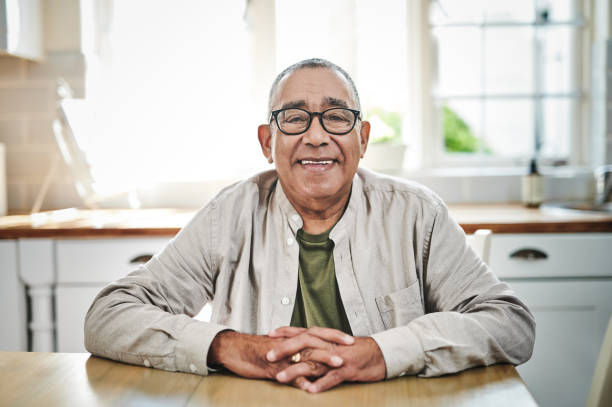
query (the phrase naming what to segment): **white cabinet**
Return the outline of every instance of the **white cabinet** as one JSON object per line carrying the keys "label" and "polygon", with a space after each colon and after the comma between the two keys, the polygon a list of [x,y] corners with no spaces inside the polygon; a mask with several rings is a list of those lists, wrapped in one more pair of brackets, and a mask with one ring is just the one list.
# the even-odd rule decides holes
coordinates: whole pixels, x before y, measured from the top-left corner
{"label": "white cabinet", "polygon": [[148,256],[156,254],[164,248],[170,238],[119,238],[115,239],[91,239],[57,240],[55,244],[57,280],[55,291],[57,352],[85,352],[83,326],[86,313],[97,293],[107,284],[135,270],[140,262]]}
{"label": "white cabinet", "polygon": [[543,406],[581,406],[585,404],[598,354],[609,318],[612,312],[612,278],[608,281],[556,281],[512,282],[512,287],[520,298],[528,304],[536,319],[536,341],[532,359],[517,369],[532,391],[535,398]]}
{"label": "white cabinet", "polygon": [[42,17],[41,0],[2,0],[0,3],[0,13],[2,21],[0,25],[0,54],[7,54],[29,59],[40,60],[43,58],[42,36]]}
{"label": "white cabinet", "polygon": [[18,275],[17,260],[17,245],[15,241],[11,240],[0,240],[0,310],[2,310],[2,316],[0,316],[0,324],[2,331],[0,338],[0,351],[23,351],[27,350],[26,305],[25,298],[25,288]]}
{"label": "white cabinet", "polygon": [[490,264],[492,268],[500,278],[558,278],[612,277],[612,233],[569,233],[565,234],[503,234],[493,235],[490,255]]}
{"label": "white cabinet", "polygon": [[581,406],[585,404],[596,361],[608,321],[612,313],[612,234],[517,234],[513,235],[493,235],[491,247],[491,267],[501,278],[509,283],[520,299],[526,303],[536,318],[536,341],[532,359],[517,369],[542,407]]}
{"label": "white cabinet", "polygon": [[81,285],[71,286],[61,285],[56,288],[55,294],[56,296],[56,305],[57,313],[56,317],[57,337],[57,352],[86,352],[84,345],[84,320],[86,313],[94,298],[105,285],[97,285],[87,286]]}

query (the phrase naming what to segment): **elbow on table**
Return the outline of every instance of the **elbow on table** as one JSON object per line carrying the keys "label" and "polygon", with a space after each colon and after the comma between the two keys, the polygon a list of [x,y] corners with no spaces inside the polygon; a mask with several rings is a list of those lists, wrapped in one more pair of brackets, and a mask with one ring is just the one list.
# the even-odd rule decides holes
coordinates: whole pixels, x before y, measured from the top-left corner
{"label": "elbow on table", "polygon": [[513,317],[518,321],[514,324],[512,324],[513,334],[513,338],[507,351],[511,358],[514,365],[519,365],[525,363],[531,358],[535,344],[536,330],[536,323],[535,319],[531,313],[527,308],[524,308]]}
{"label": "elbow on table", "polygon": [[104,326],[100,317],[100,306],[94,299],[94,303],[90,307],[85,317],[83,329],[84,329],[84,346],[87,351],[93,354],[103,356],[100,340],[105,337]]}

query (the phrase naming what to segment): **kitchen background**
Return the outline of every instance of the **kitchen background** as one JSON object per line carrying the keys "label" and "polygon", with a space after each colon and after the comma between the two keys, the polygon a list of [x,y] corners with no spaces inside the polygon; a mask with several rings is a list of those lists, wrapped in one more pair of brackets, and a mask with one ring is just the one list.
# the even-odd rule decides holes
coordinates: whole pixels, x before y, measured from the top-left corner
{"label": "kitchen background", "polygon": [[[104,285],[132,271],[138,262],[160,251],[180,226],[224,185],[269,167],[259,150],[255,126],[267,120],[267,91],[277,72],[297,60],[318,55],[345,67],[356,80],[367,120],[372,121],[372,142],[363,165],[425,184],[442,196],[464,227],[487,224],[493,229],[488,258],[492,270],[515,290],[537,317],[537,338],[533,358],[518,369],[537,401],[544,406],[577,406],[586,400],[605,329],[612,312],[612,217],[608,213],[524,209],[522,185],[534,156],[543,177],[543,201],[594,201],[594,170],[612,162],[612,7],[609,0],[311,0],[307,2],[284,0],[179,1],[157,0],[0,0],[0,144],[5,145],[6,195],[3,191],[0,165],[0,213],[29,214],[32,208],[49,211],[28,216],[0,216],[0,309],[15,311],[3,313],[0,350],[83,352],[83,317],[94,296]],[[112,208],[172,208],[167,210],[90,212],[62,209],[95,205]],[[69,127],[84,154],[72,154],[70,166],[57,141],[70,142]],[[61,96],[69,128],[58,110]]]}
{"label": "kitchen background", "polygon": [[[593,193],[592,168],[612,161],[612,44],[610,40],[610,6],[607,0],[484,2],[425,1],[343,1],[299,6],[287,1],[182,2],[169,13],[163,2],[115,2],[108,0],[7,1],[34,9],[34,17],[21,25],[41,42],[32,60],[8,55],[0,56],[0,142],[6,145],[6,192],[9,211],[26,212],[32,208],[56,159],[60,161],[42,202],[42,210],[83,206],[69,169],[63,162],[51,127],[57,116],[57,83],[60,78],[69,84],[76,99],[86,98],[95,115],[87,130],[76,135],[93,171],[97,188],[105,193],[135,190],[138,204],[144,207],[199,207],[225,184],[267,167],[255,139],[256,125],[266,120],[266,92],[275,74],[293,61],[316,55],[336,61],[355,76],[376,138],[391,137],[408,145],[402,168],[382,168],[388,173],[406,176],[430,186],[449,202],[504,202],[521,200],[521,175],[525,174],[536,143],[540,143],[539,163],[544,175],[544,193],[547,200],[588,199]],[[455,146],[443,133],[457,123],[467,124],[467,140]],[[105,199],[101,206],[128,206],[127,199]]]}

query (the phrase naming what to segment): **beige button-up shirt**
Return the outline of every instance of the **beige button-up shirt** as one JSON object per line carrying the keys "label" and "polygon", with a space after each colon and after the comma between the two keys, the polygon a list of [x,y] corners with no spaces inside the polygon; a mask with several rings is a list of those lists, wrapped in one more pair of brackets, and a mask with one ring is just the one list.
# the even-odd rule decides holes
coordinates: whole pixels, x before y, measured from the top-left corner
{"label": "beige button-up shirt", "polygon": [[[336,276],[343,304],[354,335],[373,337],[383,353],[388,377],[409,374],[432,376],[455,372],[474,366],[504,362],[518,364],[529,359],[534,344],[535,322],[527,308],[514,294],[477,256],[466,243],[464,232],[450,216],[444,203],[430,190],[413,182],[382,176],[360,168],[354,178],[351,194],[345,213],[331,231]],[[226,188],[199,212],[158,255],[129,275],[105,287],[94,300],[85,320],[85,344],[90,353],[134,364],[147,364],[157,368],[207,374],[206,360],[209,347],[217,332],[229,328],[245,333],[264,334],[277,327],[290,325],[297,287],[299,246],[294,237],[303,224],[301,218],[285,196],[275,171],[268,171]],[[212,318],[210,323],[192,319],[208,301],[212,301]]]}

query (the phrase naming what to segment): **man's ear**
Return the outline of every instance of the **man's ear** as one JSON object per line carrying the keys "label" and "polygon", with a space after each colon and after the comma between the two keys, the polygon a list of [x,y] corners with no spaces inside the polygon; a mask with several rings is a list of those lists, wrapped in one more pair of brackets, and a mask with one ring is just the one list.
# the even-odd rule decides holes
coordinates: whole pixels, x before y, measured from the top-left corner
{"label": "man's ear", "polygon": [[262,151],[263,155],[265,156],[269,163],[273,163],[272,144],[272,136],[270,126],[265,124],[263,124],[258,126],[258,137],[259,141]]}
{"label": "man's ear", "polygon": [[369,139],[370,129],[370,123],[367,121],[362,121],[361,125],[360,134],[360,147],[361,157],[363,158],[364,155],[367,149]]}

